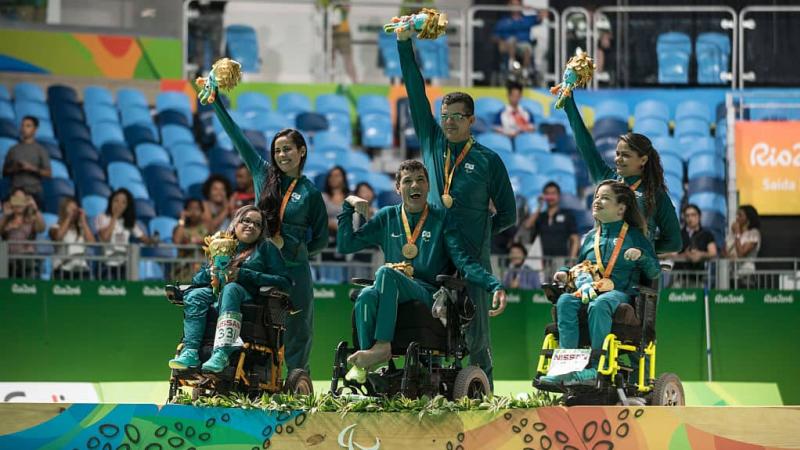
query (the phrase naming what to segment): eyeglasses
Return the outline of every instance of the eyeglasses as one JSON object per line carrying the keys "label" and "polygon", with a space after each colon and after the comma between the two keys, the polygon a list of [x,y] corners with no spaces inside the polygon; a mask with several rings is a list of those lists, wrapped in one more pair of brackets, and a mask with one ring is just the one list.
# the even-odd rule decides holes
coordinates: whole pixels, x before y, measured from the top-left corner
{"label": "eyeglasses", "polygon": [[244,226],[251,226],[255,228],[261,229],[263,225],[261,221],[254,221],[249,218],[246,217],[241,219],[239,223]]}
{"label": "eyeglasses", "polygon": [[455,121],[461,121],[473,115],[471,114],[458,113],[444,114],[444,113],[440,115],[440,120],[441,122],[445,122],[449,119],[453,119]]}

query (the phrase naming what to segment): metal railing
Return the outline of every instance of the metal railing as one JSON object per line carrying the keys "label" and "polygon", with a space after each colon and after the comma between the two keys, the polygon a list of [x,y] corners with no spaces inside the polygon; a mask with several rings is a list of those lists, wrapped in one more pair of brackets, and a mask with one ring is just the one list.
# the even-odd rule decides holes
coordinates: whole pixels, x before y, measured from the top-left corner
{"label": "metal railing", "polygon": [[[756,81],[756,72],[746,70],[746,59],[745,48],[746,32],[757,29],[757,23],[755,19],[747,17],[755,13],[800,13],[800,6],[763,6],[757,5],[743,8],[740,12],[738,18],[738,25],[737,29],[739,38],[733,41],[734,47],[737,51],[731,52],[737,57],[740,63],[738,67],[738,85],[739,89],[744,89],[746,82],[751,82]],[[773,27],[769,27],[770,33],[776,33]],[[800,82],[800,77],[796,77],[794,81],[796,83]],[[736,58],[734,61],[734,67],[736,67]],[[769,72],[769,67],[765,69]]]}

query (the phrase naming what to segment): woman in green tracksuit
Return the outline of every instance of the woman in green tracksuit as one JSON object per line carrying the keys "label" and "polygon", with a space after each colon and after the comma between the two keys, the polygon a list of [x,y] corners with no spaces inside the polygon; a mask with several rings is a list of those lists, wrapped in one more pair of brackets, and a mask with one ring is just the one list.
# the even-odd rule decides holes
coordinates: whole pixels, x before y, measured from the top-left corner
{"label": "woman in green tracksuit", "polygon": [[447,213],[441,209],[430,208],[427,199],[429,185],[427,172],[420,161],[404,161],[399,167],[396,178],[396,187],[402,199],[402,204],[382,208],[376,215],[356,230],[353,229],[353,214],[357,210],[364,215],[369,207],[366,201],[354,196],[348,197],[338,218],[337,248],[340,253],[352,253],[365,248],[379,246],[382,250],[387,263],[408,263],[414,268],[411,277],[399,270],[384,266],[378,270],[373,285],[362,290],[356,301],[355,314],[360,350],[348,359],[356,367],[363,369],[388,360],[391,356],[391,342],[393,338],[398,304],[412,300],[425,302],[430,307],[433,303],[433,294],[437,288],[436,275],[453,273],[453,265],[471,282],[486,292],[494,294],[495,301],[505,301],[505,292],[500,282],[464,249],[460,233],[454,225],[446,221]]}
{"label": "woman in green tracksuit", "polygon": [[[613,282],[613,290],[599,294],[588,304],[588,322],[592,349],[601,350],[604,339],[611,331],[613,315],[618,305],[629,301],[631,295],[635,295],[635,288],[642,273],[648,278],[653,279],[659,275],[660,269],[658,260],[651,244],[646,237],[646,223],[639,211],[634,193],[625,183],[612,180],[607,180],[600,183],[596,191],[592,209],[592,213],[596,221],[595,229],[586,235],[579,253],[579,261],[601,262],[600,271]],[[559,335],[559,348],[578,348],[579,332],[578,312],[582,303],[581,298],[573,293],[563,293],[556,303]],[[592,359],[587,369],[562,375],[540,377],[541,383],[592,384],[597,376],[596,359]],[[564,267],[553,276],[557,282],[566,282],[568,268]]]}
{"label": "woman in green tracksuit", "polygon": [[[221,291],[221,303],[217,325],[217,336],[227,336],[226,342],[215,342],[215,347],[211,356],[202,366],[203,371],[219,373],[227,366],[229,356],[235,348],[231,344],[238,338],[241,327],[241,303],[252,300],[261,286],[275,286],[281,289],[290,290],[291,282],[287,276],[282,255],[272,243],[264,239],[266,229],[264,215],[255,206],[247,205],[237,211],[227,231],[235,236],[238,241],[237,247],[228,269],[230,278]],[[175,369],[185,369],[200,366],[199,350],[204,332],[206,317],[210,305],[217,301],[212,288],[207,286],[211,283],[211,275],[208,267],[203,267],[192,279],[192,285],[205,286],[193,289],[187,295],[184,301],[184,346],[180,354],[169,362],[169,367]]]}
{"label": "woman in green tracksuit", "polygon": [[[433,117],[421,73],[415,59],[410,32],[398,33],[397,44],[403,76],[406,85],[413,124],[420,141],[422,157],[431,178],[429,202],[432,206],[448,208],[448,214],[458,225],[466,251],[491,272],[490,245],[493,236],[514,225],[516,221],[516,202],[507,170],[497,153],[475,141],[471,136],[470,125],[475,122],[473,98],[466,93],[455,92],[444,95],[438,123]],[[467,335],[471,362],[482,367],[493,387],[492,361],[490,343],[489,316],[497,315],[503,306],[491,311],[489,297],[479,286],[468,284],[468,292],[476,307],[476,317],[470,324]],[[490,213],[490,204],[494,206],[495,214]]]}
{"label": "woman in green tracksuit", "polygon": [[611,179],[622,181],[634,191],[640,210],[646,219],[648,230],[648,237],[653,243],[657,254],[679,252],[682,247],[682,241],[679,220],[668,194],[664,179],[663,170],[658,153],[646,136],[635,133],[627,133],[619,137],[616,152],[616,171],[605,163],[597,149],[594,140],[584,124],[573,97],[574,94],[566,98],[565,110],[575,137],[578,150],[586,163],[593,183],[598,183],[604,180]]}
{"label": "woman in green tracksuit", "polygon": [[272,241],[280,248],[286,262],[287,271],[294,284],[290,294],[293,307],[297,312],[288,316],[286,322],[285,347],[285,358],[288,370],[301,369],[311,373],[308,364],[313,334],[313,287],[309,259],[326,247],[328,238],[327,215],[321,194],[312,182],[301,174],[307,157],[307,147],[303,136],[295,129],[285,129],[277,133],[271,143],[270,159],[266,160],[256,151],[220,101],[213,102],[216,114],[253,177],[256,194],[256,204],[266,215]]}

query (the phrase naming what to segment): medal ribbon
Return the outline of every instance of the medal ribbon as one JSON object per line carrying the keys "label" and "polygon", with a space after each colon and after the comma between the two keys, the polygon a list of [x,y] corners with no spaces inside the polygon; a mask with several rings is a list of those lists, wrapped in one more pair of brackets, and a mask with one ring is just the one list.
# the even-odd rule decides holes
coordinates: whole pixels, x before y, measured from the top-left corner
{"label": "medal ribbon", "polygon": [[419,220],[412,234],[407,216],[405,211],[404,206],[401,205],[401,212],[402,220],[406,237],[407,243],[414,245],[421,232],[429,212],[427,202]]}
{"label": "medal ribbon", "polygon": [[628,223],[623,223],[611,256],[608,262],[608,266],[604,268],[602,261],[599,244],[601,227],[598,227],[595,234],[594,247],[594,252],[596,260],[596,263],[601,271],[603,271],[603,278],[609,278],[612,272],[628,230]]}
{"label": "medal ribbon", "polygon": [[465,158],[471,149],[474,143],[474,138],[471,137],[466,144],[458,156],[451,171],[449,168],[451,154],[449,145],[447,148],[447,152],[445,157],[444,176],[445,174],[444,185],[444,194],[449,194],[452,181],[455,171],[458,166]]}
{"label": "medal ribbon", "polygon": [[278,229],[273,235],[279,235],[286,208],[288,204],[289,199],[299,179],[295,178],[289,186],[286,192],[283,197],[280,208],[279,214],[279,218]]}
{"label": "medal ribbon", "polygon": [[641,184],[643,180],[643,178],[641,178],[638,180],[633,184],[629,186],[630,190],[635,192],[636,190]]}

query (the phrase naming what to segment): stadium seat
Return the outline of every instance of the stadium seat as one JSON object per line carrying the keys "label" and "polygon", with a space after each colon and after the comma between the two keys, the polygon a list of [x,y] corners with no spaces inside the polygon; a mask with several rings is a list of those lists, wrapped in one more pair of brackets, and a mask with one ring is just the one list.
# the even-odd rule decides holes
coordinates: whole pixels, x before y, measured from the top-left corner
{"label": "stadium seat", "polygon": [[110,90],[104,87],[98,86],[88,86],[84,88],[83,95],[83,100],[84,104],[105,104],[109,106],[114,106],[115,102]]}
{"label": "stadium seat", "polygon": [[528,112],[532,116],[531,119],[534,123],[540,119],[544,116],[544,109],[541,102],[533,100],[529,98],[524,97],[520,99],[519,105]]}
{"label": "stadium seat", "polygon": [[538,170],[538,167],[534,159],[520,154],[505,152],[500,152],[499,155],[509,173],[513,171],[517,171],[536,174]]}
{"label": "stadium seat", "polygon": [[79,181],[79,185],[82,180],[92,180],[106,182],[107,179],[105,170],[96,162],[88,159],[78,159],[80,160],[72,161],[71,165],[73,178]]}
{"label": "stadium seat", "polygon": [[687,176],[689,181],[695,178],[706,176],[721,179],[725,179],[725,166],[717,155],[712,152],[703,152],[701,153],[695,153],[689,158],[687,166]]}
{"label": "stadium seat", "polygon": [[716,232],[715,235],[724,235],[726,229],[728,225],[727,224],[726,216],[718,211],[708,210],[701,210],[701,226],[706,229]]}
{"label": "stadium seat", "polygon": [[[140,220],[146,224],[148,224],[156,215],[155,206],[151,200],[141,198],[137,198],[135,201],[135,208],[137,220]],[[171,232],[170,234],[167,236],[171,236]]]}
{"label": "stadium seat", "polygon": [[89,218],[93,218],[106,211],[110,197],[95,195],[86,195],[81,198],[81,206]]}
{"label": "stadium seat", "polygon": [[718,193],[706,192],[701,192],[690,195],[688,199],[689,203],[697,205],[705,216],[706,212],[716,211],[724,216],[727,210],[725,196]]}
{"label": "stadium seat", "polygon": [[62,197],[67,196],[75,197],[75,190],[73,182],[71,180],[62,178],[46,178],[42,180],[44,196],[44,211],[51,213],[58,214],[59,204]]}
{"label": "stadium seat", "polygon": [[267,149],[269,145],[266,138],[265,134],[254,130],[244,130],[245,136],[250,143],[259,153],[263,155],[267,153]]}
{"label": "stadium seat", "polygon": [[18,136],[18,128],[11,120],[5,119],[0,119],[0,137],[8,138],[10,139],[17,140]]}
{"label": "stadium seat", "polygon": [[120,188],[122,183],[127,181],[144,182],[141,173],[137,167],[130,163],[124,162],[111,162],[106,168],[108,175],[109,184],[115,189]]}
{"label": "stadium seat", "polygon": [[231,58],[239,62],[242,66],[242,72],[256,73],[260,72],[261,60],[259,54],[258,38],[255,29],[246,25],[228,25],[225,30],[226,54]]}
{"label": "stadium seat", "polygon": [[175,166],[180,172],[186,164],[199,164],[209,166],[205,154],[194,144],[182,143],[172,146],[167,149],[171,156]]}
{"label": "stadium seat", "polygon": [[[170,167],[158,165],[148,165],[142,170],[142,174],[148,186],[152,188],[159,186],[161,184],[178,184],[178,178],[174,170]],[[155,192],[158,192],[158,189],[154,189]]]}
{"label": "stadium seat", "polygon": [[671,174],[679,178],[683,180],[684,168],[682,159],[678,155],[671,153],[664,153],[659,150],[659,155],[663,169],[665,174]]}
{"label": "stadium seat", "polygon": [[681,197],[683,196],[683,185],[682,178],[677,176],[672,173],[665,173],[664,176],[665,183],[667,187],[667,191],[671,194]]}
{"label": "stadium seat", "polygon": [[272,110],[272,101],[270,97],[262,93],[250,91],[239,94],[236,100],[236,109],[243,112],[258,111],[268,112]]}
{"label": "stadium seat", "polygon": [[43,141],[38,141],[40,145],[42,145],[48,152],[49,157],[50,156],[51,160],[59,160],[63,161],[64,159],[63,155],[60,148],[57,144],[53,142]]}
{"label": "stadium seat", "polygon": [[172,109],[168,109],[162,111],[158,113],[157,118],[158,122],[160,126],[169,125],[179,125],[188,128],[192,128],[192,123],[186,116],[184,112]]}
{"label": "stadium seat", "polygon": [[722,75],[730,72],[730,59],[731,47],[730,38],[725,34],[714,32],[706,32],[698,35],[695,45],[695,51],[697,66],[697,80],[699,84],[726,84],[726,80],[723,80]]}
{"label": "stadium seat", "polygon": [[146,98],[142,92],[135,88],[122,88],[117,91],[117,103],[120,109],[131,107],[139,107],[148,108],[148,103]]}
{"label": "stadium seat", "polygon": [[696,118],[687,118],[676,121],[675,132],[675,138],[680,142],[688,138],[696,138],[709,137],[710,133],[709,124],[705,120]]}
{"label": "stadium seat", "polygon": [[144,143],[158,144],[158,137],[153,132],[151,127],[144,124],[140,124],[129,125],[124,127],[123,132],[126,141],[131,147],[135,147]]}
{"label": "stadium seat", "polygon": [[521,187],[520,185],[520,192],[518,194],[530,199],[531,198],[536,198],[542,193],[543,187],[549,180],[545,175],[541,174],[536,174],[529,177]]}
{"label": "stadium seat", "polygon": [[87,160],[95,162],[99,162],[100,158],[99,152],[96,149],[91,142],[83,139],[71,139],[62,143],[67,159],[72,164],[74,164],[80,160]]}
{"label": "stadium seat", "polygon": [[477,135],[493,131],[492,125],[486,122],[483,118],[479,117],[475,117],[475,120],[472,125],[470,129],[473,135]]}
{"label": "stadium seat", "polygon": [[550,143],[546,136],[538,133],[519,133],[514,139],[513,143],[515,152],[523,154],[533,151],[543,151],[547,152],[550,151]]}
{"label": "stadium seat", "polygon": [[171,160],[168,152],[164,148],[157,144],[147,142],[136,145],[134,150],[136,155],[136,161],[139,168],[143,169],[153,164],[160,165],[167,167],[171,167]]}
{"label": "stadium seat", "polygon": [[350,104],[345,96],[338,94],[325,94],[317,96],[315,103],[315,110],[320,113],[324,114],[335,113],[345,114],[349,116],[350,112]]}
{"label": "stadium seat", "polygon": [[570,155],[574,155],[578,153],[577,145],[573,136],[563,134],[556,139],[555,144],[554,152],[564,154]]}
{"label": "stadium seat", "polygon": [[400,203],[401,199],[399,195],[394,191],[385,191],[377,193],[377,202],[378,208],[382,208],[386,206],[392,206]]}
{"label": "stadium seat", "polygon": [[197,184],[202,184],[207,180],[210,173],[207,165],[199,164],[187,164],[186,166],[182,166],[178,174],[179,185],[183,189],[188,192],[191,186]]}
{"label": "stadium seat", "polygon": [[14,108],[17,124],[21,124],[22,120],[25,116],[32,116],[38,118],[40,121],[45,120],[50,120],[50,114],[49,109],[46,103],[27,100],[16,100],[14,104]]}
{"label": "stadium seat", "polygon": [[391,112],[389,102],[386,96],[369,94],[367,95],[363,95],[357,99],[356,111],[359,117],[363,117],[369,115],[381,115],[390,116]]}
{"label": "stadium seat", "polygon": [[717,193],[724,196],[726,192],[726,186],[724,178],[719,178],[715,176],[697,176],[689,181],[687,192],[690,195],[702,192],[710,192]]}
{"label": "stadium seat", "polygon": [[447,49],[447,39],[445,34],[434,40],[430,40],[414,39],[414,44],[422,76],[426,79],[445,79],[449,78],[449,56],[447,52],[442,52],[441,48]]}
{"label": "stadium seat", "polygon": [[236,122],[241,124],[242,128],[262,131],[273,130],[278,131],[287,128],[291,128],[294,126],[294,122],[290,121],[285,114],[274,111],[252,111],[247,113],[241,114],[241,117],[245,119],[243,122]]}
{"label": "stadium seat", "polygon": [[46,97],[44,91],[36,84],[28,82],[20,82],[15,84],[13,89],[15,101],[25,100],[43,103],[46,103]]}
{"label": "stadium seat", "polygon": [[302,112],[312,111],[311,103],[308,97],[304,94],[293,92],[288,92],[277,96],[277,111],[283,114],[293,123],[297,115]]}
{"label": "stadium seat", "polygon": [[109,186],[103,181],[88,178],[83,180],[79,178],[77,181],[77,192],[79,196],[84,197],[90,195],[95,195],[104,198],[109,198],[112,192]]}
{"label": "stadium seat", "polygon": [[79,103],[79,99],[76,91],[72,87],[64,85],[55,84],[48,87],[47,92],[47,101],[52,104],[65,102],[74,103]]}
{"label": "stadium seat", "polygon": [[156,97],[156,112],[160,114],[160,113],[171,110],[181,112],[190,124],[192,123],[192,113],[191,100],[184,92],[174,91],[165,91],[160,93]]}
{"label": "stadium seat", "polygon": [[665,103],[657,100],[644,100],[636,105],[634,112],[634,120],[637,122],[643,119],[657,119],[666,123],[670,121],[669,108]]}
{"label": "stadium seat", "polygon": [[[574,162],[571,157],[562,154],[554,153],[551,155],[552,161],[552,169],[561,171],[569,173],[574,176],[576,171]],[[547,170],[551,170],[545,166],[544,168],[540,168],[540,172],[542,169]]]}
{"label": "stadium seat", "polygon": [[393,129],[391,121],[388,115],[376,114],[371,114],[361,117],[361,142],[363,146],[370,148],[379,148],[383,149],[392,147],[393,141]]}
{"label": "stadium seat", "polygon": [[669,135],[669,128],[666,122],[656,119],[637,119],[634,125],[633,131],[636,133],[642,134],[650,138]]}
{"label": "stadium seat", "polygon": [[505,103],[500,99],[492,97],[482,97],[475,99],[475,115],[481,118],[489,124],[494,124],[498,123],[500,113],[505,107]]}
{"label": "stadium seat", "polygon": [[346,152],[350,150],[350,143],[347,137],[337,132],[329,131],[323,131],[316,134],[314,138],[314,152],[341,151]]}
{"label": "stadium seat", "polygon": [[[701,153],[716,153],[714,138],[706,137],[703,138],[688,138],[680,143],[682,149],[681,156],[686,163],[693,155]],[[718,155],[721,162],[723,156]]]}
{"label": "stadium seat", "polygon": [[110,105],[104,104],[90,104],[84,103],[84,111],[86,119],[86,122],[90,127],[103,122],[108,122],[118,124],[120,123],[118,112],[116,108]]}
{"label": "stadium seat", "polygon": [[90,130],[93,145],[97,148],[101,148],[105,144],[120,144],[125,145],[126,143],[124,135],[121,128],[117,125],[106,123],[102,123],[102,124],[91,127]]}
{"label": "stadium seat", "polygon": [[577,184],[575,174],[570,172],[559,170],[553,170],[545,172],[545,176],[558,184],[562,192],[571,194],[572,195],[577,195]]}
{"label": "stadium seat", "polygon": [[0,101],[10,101],[11,99],[10,93],[5,85],[0,85]]}
{"label": "stadium seat", "polygon": [[213,148],[208,152],[209,162],[209,166],[214,168],[222,166],[223,167],[230,167],[237,169],[242,164],[242,160],[236,151],[231,151],[218,148]]}
{"label": "stadium seat", "polygon": [[35,136],[36,140],[42,142],[50,142],[55,144],[59,142],[58,141],[55,136],[52,124],[49,120],[40,120]]}
{"label": "stadium seat", "polygon": [[51,105],[51,116],[57,128],[62,121],[69,120],[84,122],[85,119],[82,108],[76,104],[68,103],[61,103],[63,104]]}
{"label": "stadium seat", "polygon": [[574,211],[576,223],[577,230],[579,235],[583,235],[592,229],[595,225],[595,220],[592,215],[591,211],[586,209],[582,210],[578,210]]}
{"label": "stadium seat", "polygon": [[16,114],[10,102],[4,100],[0,100],[0,119],[5,119],[10,121],[16,125]]}
{"label": "stadium seat", "polygon": [[194,144],[195,142],[194,136],[190,130],[180,125],[165,125],[161,127],[162,145],[169,150],[174,146],[181,144]]}
{"label": "stadium seat", "polygon": [[383,64],[384,75],[390,79],[397,78],[402,78],[402,73],[400,65],[400,59],[397,47],[396,37],[392,34],[385,33],[381,29],[378,33],[378,42],[379,56]]}
{"label": "stadium seat", "polygon": [[134,180],[128,180],[123,182],[117,183],[112,182],[112,186],[114,189],[125,188],[129,190],[134,198],[135,199],[148,199],[150,198],[148,189],[146,187],[142,182],[138,182]]}
{"label": "stadium seat", "polygon": [[152,218],[149,222],[148,226],[150,235],[154,235],[158,233],[162,241],[170,240],[171,243],[173,231],[177,225],[177,221],[174,217],[158,215]]}
{"label": "stadium seat", "polygon": [[684,84],[688,83],[688,71],[689,59],[692,49],[691,40],[687,34],[679,32],[669,32],[658,35],[656,49],[658,61],[658,75],[659,83],[666,84]]}
{"label": "stadium seat", "polygon": [[709,125],[714,122],[713,114],[710,108],[706,103],[694,100],[686,100],[678,104],[676,110],[675,119],[676,123],[686,119],[699,119],[705,121],[707,125]]}
{"label": "stadium seat", "polygon": [[604,138],[610,137],[616,140],[622,135],[628,132],[628,122],[615,117],[606,117],[604,118],[596,119],[592,132],[593,137],[597,140]]}
{"label": "stadium seat", "polygon": [[149,108],[148,107],[134,106],[127,106],[120,109],[120,113],[121,125],[126,126],[136,124],[145,124],[150,127],[154,126],[153,118]]}
{"label": "stadium seat", "polygon": [[126,144],[113,143],[103,144],[100,151],[101,160],[105,166],[112,162],[126,162],[131,164],[135,164],[135,158],[133,154]]}
{"label": "stadium seat", "polygon": [[651,142],[654,148],[661,154],[669,154],[676,155],[680,158],[680,149],[675,139],[669,136],[656,136],[651,138]]}
{"label": "stadium seat", "polygon": [[488,148],[498,153],[503,152],[513,152],[513,147],[511,139],[502,134],[493,132],[488,132],[475,136],[476,141]]}
{"label": "stadium seat", "polygon": [[336,132],[347,137],[349,143],[352,139],[352,128],[350,120],[350,116],[340,113],[328,113],[324,115],[327,119],[329,124],[328,129],[330,131]]}
{"label": "stadium seat", "polygon": [[179,217],[183,209],[183,201],[174,199],[166,199],[156,204],[156,209],[159,216],[174,217]]}
{"label": "stadium seat", "polygon": [[323,114],[315,112],[303,112],[296,115],[295,124],[296,128],[307,133],[312,133],[328,129],[329,125],[328,119]]}
{"label": "stadium seat", "polygon": [[[627,125],[630,114],[628,104],[624,102],[616,100],[605,100],[598,103],[594,108],[595,131],[597,126],[597,122],[603,119],[615,119],[623,122]],[[596,130],[595,133],[595,138],[596,137]]]}

